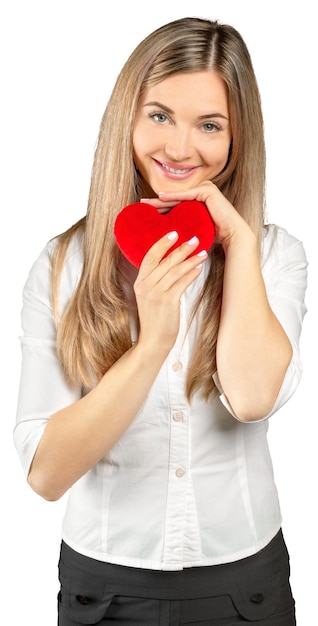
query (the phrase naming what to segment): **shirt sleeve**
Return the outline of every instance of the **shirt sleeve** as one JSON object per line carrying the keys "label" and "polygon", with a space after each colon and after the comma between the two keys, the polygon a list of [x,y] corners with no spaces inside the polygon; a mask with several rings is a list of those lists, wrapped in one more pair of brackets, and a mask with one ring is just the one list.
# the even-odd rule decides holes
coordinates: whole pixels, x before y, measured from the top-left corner
{"label": "shirt sleeve", "polygon": [[[20,339],[22,357],[20,381],[16,417],[16,423],[13,435],[14,443],[21,461],[24,472],[27,476],[35,452],[50,416],[58,410],[76,401],[81,395],[81,389],[68,387],[56,351],[56,331],[51,302],[51,282],[50,243],[42,252],[31,269],[23,290],[23,304],[21,317],[22,335]],[[61,304],[65,305],[76,285],[79,273],[69,270],[67,265],[63,272],[61,284]]]}
{"label": "shirt sleeve", "polygon": [[[296,390],[301,379],[303,369],[300,351],[300,339],[303,321],[306,311],[305,296],[307,285],[307,270],[308,264],[303,243],[291,235],[283,228],[273,225],[268,225],[265,229],[262,256],[262,270],[268,298],[271,308],[287,334],[293,349],[292,358],[286,372],[284,379],[272,410],[262,419],[267,419],[275,413],[289,400]],[[221,387],[217,372],[212,376],[220,394],[220,400],[231,414],[236,417]]]}

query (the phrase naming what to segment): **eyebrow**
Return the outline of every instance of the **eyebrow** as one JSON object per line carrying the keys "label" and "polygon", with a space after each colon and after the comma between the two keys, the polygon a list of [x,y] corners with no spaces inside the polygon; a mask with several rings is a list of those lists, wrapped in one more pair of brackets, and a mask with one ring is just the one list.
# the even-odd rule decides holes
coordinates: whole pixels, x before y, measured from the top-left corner
{"label": "eyebrow", "polygon": [[[199,120],[215,118],[221,118],[226,120],[230,119],[229,118],[221,113],[215,112],[213,113],[204,114],[199,116],[198,117]],[[144,107],[151,106],[155,106],[159,108],[164,110],[170,114],[174,113],[172,109],[171,109],[165,105],[157,101],[152,101],[144,104]]]}

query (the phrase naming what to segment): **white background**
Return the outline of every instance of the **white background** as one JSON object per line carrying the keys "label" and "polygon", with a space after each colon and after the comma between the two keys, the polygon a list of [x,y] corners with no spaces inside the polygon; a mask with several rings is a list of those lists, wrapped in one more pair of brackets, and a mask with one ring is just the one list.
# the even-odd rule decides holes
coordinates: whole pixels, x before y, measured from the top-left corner
{"label": "white background", "polygon": [[55,626],[56,619],[57,567],[61,523],[65,502],[50,503],[43,501],[26,485],[12,441],[20,363],[19,333],[22,288],[31,265],[48,239],[67,228],[85,213],[93,154],[101,116],[117,75],[128,55],[141,39],[155,28],[173,19],[188,16],[207,17],[230,23],[241,32],[251,52],[262,96],[267,146],[267,208],[269,221],[279,223],[304,242],[309,262],[308,310],[302,334],[304,373],[300,386],[291,400],[270,422],[270,442],[283,514],[283,527],[291,558],[293,591],[297,602],[298,626],[313,626],[316,618],[317,577],[315,571],[317,556],[317,411],[315,392],[317,385],[317,305],[314,301],[314,289],[317,282],[316,224],[317,204],[317,53],[314,5],[311,0],[269,3],[245,0],[131,2],[100,0],[9,0],[0,4],[1,112],[0,118],[1,182],[1,295],[2,361],[1,508],[1,567],[4,577],[3,599],[11,611],[7,623],[13,626],[23,623],[29,626]]}

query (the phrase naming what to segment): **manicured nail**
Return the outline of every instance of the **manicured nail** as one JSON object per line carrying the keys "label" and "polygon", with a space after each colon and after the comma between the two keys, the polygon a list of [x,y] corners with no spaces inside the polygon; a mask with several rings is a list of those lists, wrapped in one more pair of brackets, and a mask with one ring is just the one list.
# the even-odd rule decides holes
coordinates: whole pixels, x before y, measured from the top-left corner
{"label": "manicured nail", "polygon": [[[202,257],[207,255],[207,251],[205,250],[203,250],[199,252],[196,256],[198,257]],[[204,263],[202,263],[198,264],[195,268],[195,269],[199,269],[202,268],[203,264]]]}
{"label": "manicured nail", "polygon": [[195,235],[194,237],[190,239],[187,243],[190,245],[194,245],[194,244],[198,243],[199,240],[198,239]]}
{"label": "manicured nail", "polygon": [[167,237],[169,240],[173,240],[177,238],[178,234],[176,231],[173,231],[169,233]]}

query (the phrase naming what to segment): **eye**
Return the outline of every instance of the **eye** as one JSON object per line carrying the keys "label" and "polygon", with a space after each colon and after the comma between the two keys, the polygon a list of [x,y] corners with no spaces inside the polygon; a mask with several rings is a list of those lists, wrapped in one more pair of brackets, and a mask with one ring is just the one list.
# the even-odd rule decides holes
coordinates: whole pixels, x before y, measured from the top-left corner
{"label": "eye", "polygon": [[161,112],[153,112],[148,116],[156,122],[160,124],[164,124],[170,121],[168,117],[165,113]]}
{"label": "eye", "polygon": [[204,131],[210,133],[219,131],[221,128],[217,123],[213,122],[207,122],[203,124],[202,127]]}

